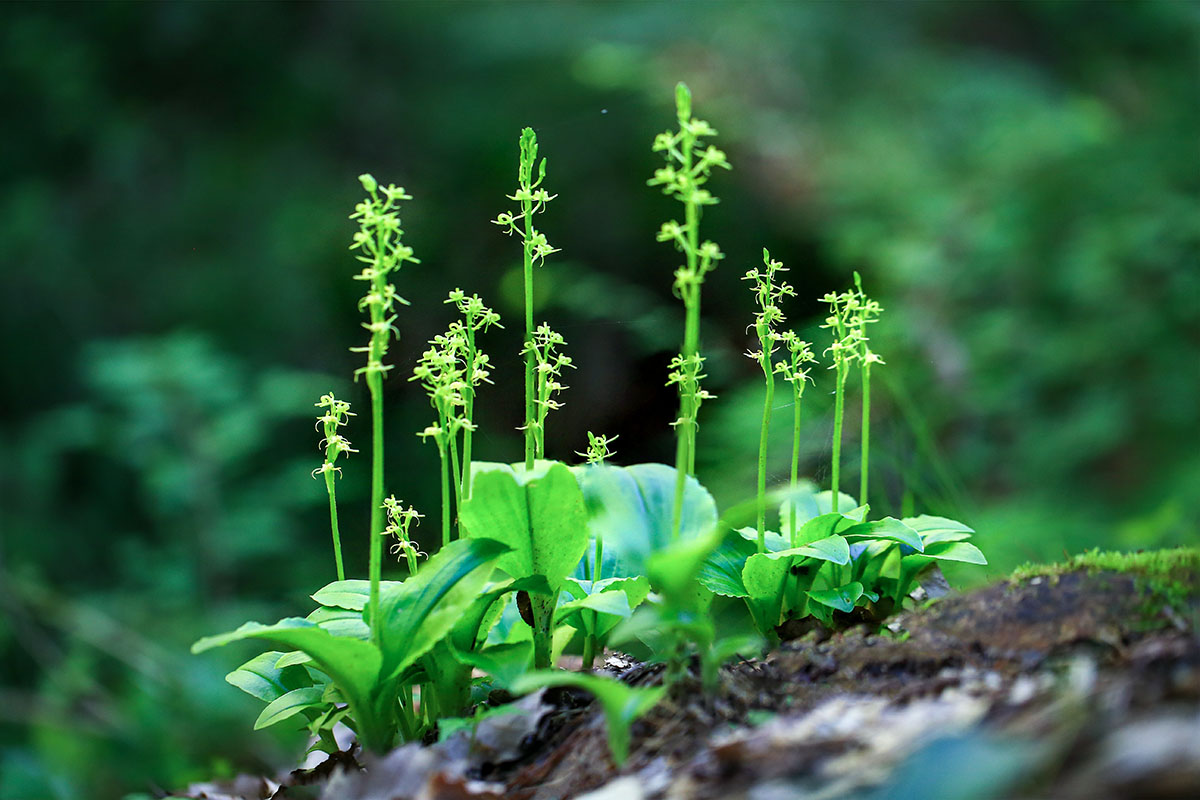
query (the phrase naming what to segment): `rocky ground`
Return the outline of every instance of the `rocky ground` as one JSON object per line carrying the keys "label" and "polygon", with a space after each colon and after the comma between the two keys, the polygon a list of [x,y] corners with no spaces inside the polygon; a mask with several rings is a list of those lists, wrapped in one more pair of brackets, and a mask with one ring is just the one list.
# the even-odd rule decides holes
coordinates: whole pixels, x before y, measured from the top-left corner
{"label": "rocky ground", "polygon": [[[297,771],[278,780],[245,777],[230,785],[198,785],[176,798],[321,798],[325,800],[547,800],[584,797],[589,800],[828,799],[981,800],[985,798],[1200,798],[1200,593],[1194,559],[1152,579],[1135,572],[1093,570],[1053,571],[938,600],[930,608],[896,617],[885,631],[861,626],[833,635],[813,631],[760,659],[728,666],[718,696],[688,690],[663,703],[635,725],[632,755],[619,770],[609,757],[603,716],[585,695],[571,691],[545,692],[523,699],[522,712],[482,722],[473,738],[463,734],[431,747],[408,745],[376,760],[349,752],[311,771]],[[658,681],[658,669],[613,656],[606,667],[634,685]]]}

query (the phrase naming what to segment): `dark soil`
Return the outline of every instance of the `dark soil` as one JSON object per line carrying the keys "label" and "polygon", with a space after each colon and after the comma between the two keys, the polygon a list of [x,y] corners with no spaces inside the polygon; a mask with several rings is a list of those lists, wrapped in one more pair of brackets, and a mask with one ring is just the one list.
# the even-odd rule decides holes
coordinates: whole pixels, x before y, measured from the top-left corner
{"label": "dark soil", "polygon": [[[246,778],[240,786],[191,788],[192,798],[324,798],[328,800],[405,800],[409,798],[549,800],[593,793],[596,800],[834,798],[918,798],[933,800],[1020,797],[1087,798],[1200,798],[1200,598],[1194,573],[1153,587],[1131,574],[1078,571],[944,598],[929,608],[897,617],[882,634],[860,626],[832,636],[814,633],[786,644],[765,658],[728,666],[718,695],[707,698],[692,685],[636,723],[631,758],[618,770],[610,758],[602,715],[584,696],[570,691],[525,698],[526,712],[480,729],[474,742],[462,737],[431,747],[408,745],[377,761],[344,756],[324,771],[294,773],[278,783]],[[634,685],[660,681],[659,670],[614,656],[607,667]]]}

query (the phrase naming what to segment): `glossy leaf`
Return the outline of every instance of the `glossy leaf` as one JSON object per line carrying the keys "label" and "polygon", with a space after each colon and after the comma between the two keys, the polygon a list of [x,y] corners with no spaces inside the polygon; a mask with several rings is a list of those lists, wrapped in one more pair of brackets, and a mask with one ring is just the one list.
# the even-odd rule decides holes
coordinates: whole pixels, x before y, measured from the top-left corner
{"label": "glossy leaf", "polygon": [[276,651],[269,651],[258,655],[228,674],[225,679],[228,683],[265,702],[269,703],[293,690],[307,686],[311,684],[306,671],[299,667],[278,664],[287,654]]}
{"label": "glossy leaf", "polygon": [[[743,582],[742,573],[748,558],[758,552],[755,544],[740,531],[725,536],[721,544],[702,563],[698,578],[703,585],[716,594],[731,597],[746,597],[748,593]],[[750,531],[756,540],[756,532],[751,528],[747,528],[742,531]]]}
{"label": "glossy leaf", "polygon": [[[779,507],[780,529],[784,536],[790,539],[792,528],[792,509],[795,508],[795,522],[797,529],[816,517],[832,513],[832,492],[828,490],[817,492],[813,483],[805,481],[799,484],[794,492],[790,490]],[[839,513],[855,522],[863,522],[867,510],[865,506],[859,506],[854,498],[845,493],[839,493]]]}
{"label": "glossy leaf", "polygon": [[469,652],[454,651],[454,656],[464,663],[493,677],[500,686],[510,688],[519,677],[529,671],[532,663],[533,647],[531,640],[489,646],[477,651]]}
{"label": "glossy leaf", "polygon": [[452,541],[428,560],[416,575],[381,592],[380,599],[382,673],[385,678],[396,677],[448,634],[471,605],[490,576],[492,566],[510,552],[510,546],[492,539],[475,538]]}
{"label": "glossy leaf", "polygon": [[603,575],[629,577],[648,574],[648,561],[653,555],[674,542],[692,540],[705,536],[717,525],[717,509],[711,495],[692,477],[686,477],[679,537],[674,537],[672,531],[677,474],[674,468],[666,465],[649,463],[620,467],[608,465],[586,465],[574,469],[586,503],[588,532],[591,539],[602,538],[604,556]]}
{"label": "glossy leaf", "polygon": [[353,715],[360,725],[360,732],[369,748],[385,747],[383,728],[371,702],[379,682],[382,660],[381,653],[372,643],[353,638],[335,636],[315,623],[299,618],[286,618],[272,625],[250,622],[229,633],[203,638],[192,645],[192,653],[199,653],[212,648],[247,639],[260,639],[274,642],[307,653],[316,665],[336,683],[352,708]]}
{"label": "glossy leaf", "polygon": [[770,554],[755,554],[748,559],[743,574],[743,581],[749,597],[749,605],[759,630],[765,635],[770,635],[775,626],[779,624],[782,613],[784,591],[791,560],[787,558],[775,558]]}
{"label": "glossy leaf", "polygon": [[[764,541],[767,552],[778,552],[789,548],[791,544],[789,540],[780,534],[766,529],[764,532]],[[755,545],[752,552],[757,552],[757,544],[758,538],[757,529],[753,527],[741,527],[735,532],[744,540],[752,543]]]}
{"label": "glossy leaf", "polygon": [[327,607],[321,606],[305,617],[336,636],[342,636],[361,639],[365,641],[370,639],[370,630],[363,618],[362,610],[350,610],[345,608]]}
{"label": "glossy leaf", "polygon": [[[355,611],[361,611],[365,608],[369,598],[369,581],[356,579],[331,582],[310,597],[323,606],[339,608]],[[381,591],[384,587],[399,585],[397,581],[380,581]]]}
{"label": "glossy leaf", "polygon": [[558,462],[541,462],[533,471],[493,464],[478,470],[473,467],[472,495],[463,505],[460,514],[461,522],[471,537],[487,537],[508,545],[510,550],[497,560],[497,565],[515,579],[542,574],[553,590],[557,590],[563,579],[575,569],[587,545],[586,520],[583,495],[569,468]]}
{"label": "glossy leaf", "polygon": [[864,586],[858,582],[853,582],[836,588],[821,590],[810,590],[807,595],[814,601],[837,610],[848,612],[852,611],[856,603],[864,594]]}
{"label": "glossy leaf", "polygon": [[951,541],[949,542],[939,542],[929,546],[922,555],[927,558],[946,561],[955,561],[979,565],[986,565],[987,561],[984,555],[975,545],[961,541]]}
{"label": "glossy leaf", "polygon": [[258,730],[283,721],[307,709],[324,706],[323,698],[324,688],[315,686],[296,689],[277,698],[265,707],[254,724],[254,729]]}
{"label": "glossy leaf", "polygon": [[919,552],[924,549],[920,533],[895,518],[888,517],[881,520],[857,524],[843,531],[842,535],[849,539],[884,539],[898,542],[908,546]]}

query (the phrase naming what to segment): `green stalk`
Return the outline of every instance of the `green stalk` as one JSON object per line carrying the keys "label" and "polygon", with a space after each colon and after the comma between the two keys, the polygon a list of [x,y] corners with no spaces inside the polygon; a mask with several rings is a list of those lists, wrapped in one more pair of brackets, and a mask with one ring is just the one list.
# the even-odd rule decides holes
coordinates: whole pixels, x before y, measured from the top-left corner
{"label": "green stalk", "polygon": [[792,500],[789,504],[790,516],[791,546],[797,547],[797,504],[795,500],[798,482],[798,470],[800,450],[801,397],[799,392],[793,391],[794,402],[792,451],[789,480],[789,489]]}
{"label": "green stalk", "polygon": [[861,466],[860,489],[858,501],[860,506],[867,504],[868,490],[869,462],[870,414],[870,360],[864,357],[862,367],[862,389],[863,393],[862,402],[861,451]]}
{"label": "green stalk", "polygon": [[[373,430],[372,437],[372,462],[369,561],[369,623],[373,640],[378,645],[380,641],[381,632],[379,604],[382,556],[382,534],[385,528],[383,503],[384,489],[384,461],[382,375],[381,371],[369,371],[365,377],[371,397]],[[374,336],[370,347],[376,347]]]}
{"label": "green stalk", "polygon": [[757,476],[757,517],[758,553],[765,553],[766,470],[770,420],[773,402],[774,386],[774,372],[770,363],[769,341],[766,340],[765,332],[760,329],[759,333],[764,352],[759,361],[765,376],[766,384],[760,434]]}
{"label": "green stalk", "polygon": [[438,444],[440,468],[442,516],[442,543],[444,547],[450,543],[451,518],[450,513],[450,477],[446,443],[439,439]]}
{"label": "green stalk", "polygon": [[457,439],[455,435],[449,434],[449,445],[451,464],[451,483],[454,495],[456,514],[461,506],[461,478],[462,472],[458,454]]}
{"label": "green stalk", "polygon": [[325,479],[329,501],[332,534],[337,576],[338,581],[345,580],[343,561],[338,522],[336,499],[335,493],[334,472],[330,470],[325,472]]}
{"label": "green stalk", "polygon": [[463,457],[460,496],[461,500],[469,499],[471,490],[472,436],[473,420],[473,407],[475,396],[473,381],[476,354],[475,339],[475,331],[468,319],[467,332],[467,378],[463,393],[465,404],[464,408],[466,424],[463,431]]}
{"label": "green stalk", "polygon": [[[533,253],[530,242],[533,236],[533,198],[527,198],[521,202],[525,228],[523,260],[525,315],[525,465],[527,470],[533,470],[535,455],[535,431],[533,425],[535,417],[535,393],[533,337]],[[528,163],[522,163],[523,184],[531,185],[534,156],[529,158]]]}
{"label": "green stalk", "polygon": [[834,423],[832,450],[832,503],[831,510],[836,514],[839,510],[841,445],[844,407],[844,389],[846,374],[846,367],[840,361],[836,368],[836,381]]}

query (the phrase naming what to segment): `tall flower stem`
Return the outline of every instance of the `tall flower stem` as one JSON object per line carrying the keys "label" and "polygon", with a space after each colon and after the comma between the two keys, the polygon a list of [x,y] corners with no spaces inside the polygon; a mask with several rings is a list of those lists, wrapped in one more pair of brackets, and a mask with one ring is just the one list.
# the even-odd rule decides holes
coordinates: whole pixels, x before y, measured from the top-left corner
{"label": "tall flower stem", "polygon": [[870,361],[864,360],[861,367],[862,389],[861,456],[860,490],[858,499],[860,505],[866,505],[868,501],[869,469],[870,412]]}
{"label": "tall flower stem", "polygon": [[661,186],[664,194],[674,197],[684,205],[684,223],[673,220],[663,224],[657,236],[658,241],[671,242],[684,256],[684,264],[675,271],[674,290],[685,306],[684,336],[680,352],[672,361],[668,385],[677,385],[679,396],[679,415],[673,424],[676,430],[676,478],[672,534],[679,537],[686,478],[695,473],[695,449],[697,421],[700,404],[711,397],[700,388],[702,358],[699,353],[700,315],[700,290],[705,276],[723,256],[716,244],[698,239],[702,207],[716,203],[717,199],[703,187],[714,167],[729,168],[725,153],[710,145],[698,151],[704,137],[715,135],[716,131],[706,122],[692,117],[692,98],[687,86],[681,83],[676,86],[676,110],[679,129],[656,135],[653,150],[664,153],[667,162],[647,183],[652,186]]}
{"label": "tall flower stem", "polygon": [[369,197],[357,205],[351,218],[358,220],[360,229],[354,236],[351,249],[361,251],[357,258],[366,265],[356,279],[368,282],[370,288],[358,305],[368,310],[370,322],[363,325],[370,333],[369,345],[351,350],[367,353],[367,364],[356,371],[355,375],[364,374],[371,400],[372,440],[371,507],[369,539],[369,606],[368,619],[374,641],[378,644],[380,635],[379,614],[379,585],[381,577],[382,551],[381,535],[384,531],[383,494],[384,479],[383,394],[383,376],[391,367],[383,363],[391,336],[395,333],[393,309],[396,303],[406,303],[397,293],[387,277],[407,261],[416,263],[412,249],[402,244],[403,232],[398,211],[399,201],[412,199],[402,188],[391,185],[381,188],[371,175],[360,175],[360,180]]}
{"label": "tall flower stem", "polygon": [[841,448],[844,410],[844,397],[846,374],[846,368],[840,364],[837,368],[835,394],[834,424],[833,431],[831,477],[831,488],[832,492],[831,509],[835,513],[839,511],[840,480]]}
{"label": "tall flower stem", "polygon": [[794,296],[795,292],[789,284],[778,280],[779,273],[787,271],[781,262],[771,259],[769,252],[763,248],[763,266],[750,269],[742,279],[751,281],[756,303],[760,308],[755,315],[754,327],[758,341],[758,349],[748,352],[747,356],[757,361],[764,375],[765,383],[764,401],[760,431],[757,471],[757,545],[759,553],[766,553],[765,525],[766,507],[766,473],[770,423],[773,408],[776,371],[789,375],[789,366],[785,363],[774,364],[773,357],[778,343],[788,338],[776,330],[776,326],[786,320],[779,303],[786,297]]}
{"label": "tall flower stem", "polygon": [[[525,421],[523,426],[525,441],[525,464],[527,469],[532,469],[536,455],[536,388],[534,372],[536,367],[532,348],[535,331],[533,323],[533,267],[544,262],[545,256],[557,251],[534,226],[533,215],[543,210],[546,204],[555,197],[541,187],[546,171],[546,160],[537,161],[538,147],[536,133],[530,128],[524,128],[520,138],[520,153],[518,173],[518,189],[508,198],[520,204],[520,214],[502,213],[492,222],[503,227],[508,234],[521,234],[523,249],[524,306],[525,334],[523,348],[525,360]],[[536,164],[538,177],[533,177]]]}

